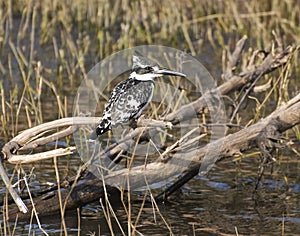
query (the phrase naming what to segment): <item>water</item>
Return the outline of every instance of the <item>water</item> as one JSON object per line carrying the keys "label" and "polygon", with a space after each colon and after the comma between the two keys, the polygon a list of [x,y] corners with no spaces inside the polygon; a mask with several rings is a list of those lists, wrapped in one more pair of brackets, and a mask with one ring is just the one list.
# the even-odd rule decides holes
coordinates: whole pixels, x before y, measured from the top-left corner
{"label": "water", "polygon": [[[159,211],[150,201],[146,201],[136,225],[136,231],[146,235],[166,235],[171,233],[179,235],[200,235],[239,234],[251,235],[255,234],[268,235],[279,235],[283,232],[287,235],[300,234],[300,186],[299,157],[287,150],[282,150],[280,154],[280,164],[275,164],[271,175],[271,167],[267,169],[257,191],[255,190],[258,162],[257,157],[247,158],[241,162],[235,163],[230,160],[221,162],[205,177],[196,177],[187,184],[179,191],[171,196],[168,202],[158,204]],[[110,235],[111,231],[98,201],[83,207],[79,210],[70,211],[66,212],[65,221],[69,235],[86,235],[93,234]],[[38,190],[41,184],[49,182],[55,183],[56,179],[52,160],[22,166],[28,172],[34,167],[34,176],[30,185],[33,190]],[[123,205],[115,198],[112,203],[118,222],[114,218],[110,217],[113,230],[117,235],[123,231],[127,235],[128,217]],[[75,174],[77,169],[80,165],[81,160],[79,156],[75,155],[67,158],[59,158],[59,167],[61,178]],[[51,235],[59,235],[62,229],[60,215],[54,215],[45,217],[40,217],[40,221],[44,230]],[[219,77],[221,66],[211,62],[221,61],[215,53],[206,51],[198,58],[209,67],[215,77]],[[41,231],[36,223],[29,224],[28,221],[18,221],[14,233],[18,235],[26,235],[30,234],[41,235]],[[57,111],[53,111],[55,100],[50,96],[44,96],[43,101],[43,112],[45,120],[52,120],[58,117]],[[143,200],[143,195],[131,194],[131,221],[135,225]],[[68,111],[71,111],[74,92],[70,87],[62,87],[60,92],[68,97]],[[27,126],[25,113],[20,114],[20,127]],[[5,194],[5,190],[3,186],[0,192],[2,200]],[[4,235],[4,225],[2,221],[0,232]],[[12,173],[13,166],[7,165],[7,169]],[[11,88],[9,82],[6,88]],[[154,195],[160,191],[154,190]],[[11,223],[11,231],[14,223]],[[120,224],[122,230],[118,229]]]}
{"label": "water", "polygon": [[[253,158],[238,164],[227,161],[221,162],[211,171],[207,177],[197,177],[189,182],[180,190],[170,197],[169,201],[162,203],[158,203],[160,214],[150,201],[146,201],[137,224],[136,230],[145,235],[165,235],[171,232],[178,235],[208,235],[231,234],[248,234],[277,235],[281,233],[284,228],[285,235],[300,234],[300,210],[299,206],[300,194],[299,176],[297,162],[289,161],[295,157],[291,156],[286,158],[286,161],[282,161],[281,166],[275,166],[272,175],[268,169],[258,190],[254,192],[258,162]],[[75,235],[80,231],[82,236],[91,233],[110,235],[110,229],[99,202],[95,202],[85,206],[80,210],[67,211],[65,221],[70,235]],[[61,229],[61,223],[59,215],[40,217],[43,229],[52,236],[60,233]],[[35,173],[37,174],[38,182],[48,181],[55,178],[54,171],[51,167],[51,160],[36,165]],[[114,211],[123,230],[127,235],[127,228],[128,218],[121,202],[117,199],[112,199],[111,203],[114,207]],[[134,224],[143,202],[143,193],[139,194],[131,194],[131,220]],[[61,172],[68,170],[72,173],[75,169],[76,161],[61,158],[59,162]],[[19,221],[15,230],[16,235],[28,235],[29,227],[28,221],[21,222]],[[116,220],[110,216],[114,233],[122,233]],[[36,224],[32,224],[31,232],[40,235],[41,231]],[[282,182],[282,171],[288,176],[289,184]],[[40,184],[33,182],[33,189]],[[159,190],[153,190],[154,195]]]}
{"label": "water", "polygon": [[[236,164],[229,160],[220,163],[205,177],[197,177],[184,186],[181,190],[174,194],[168,202],[158,204],[160,214],[153,206],[151,202],[146,202],[136,226],[137,231],[146,235],[164,235],[172,233],[178,235],[208,235],[231,234],[244,234],[279,235],[283,230],[286,235],[300,234],[300,189],[299,158],[289,151],[283,152],[280,156],[281,160],[280,165],[274,164],[273,174],[267,169],[258,190],[254,192],[259,162],[256,158],[248,158]],[[65,220],[69,235],[76,235],[80,231],[81,235],[95,234],[110,235],[111,233],[99,201],[83,207],[80,211],[68,211]],[[56,182],[52,159],[43,162],[22,166],[28,172],[34,167],[35,176],[30,185],[32,190],[38,190],[41,183]],[[59,158],[59,168],[62,179],[67,175],[74,175],[81,162],[80,156],[75,155],[67,158]],[[61,231],[61,222],[59,214],[40,218],[43,229],[51,235],[58,235]],[[31,224],[31,229],[28,222],[17,221],[15,235],[26,235],[30,232],[38,235],[42,234],[37,224]],[[122,204],[111,202],[115,207],[115,213],[123,231],[127,234],[128,218]],[[131,219],[134,224],[143,201],[142,196],[131,194]],[[113,217],[111,217],[114,233],[121,234],[119,226]],[[4,188],[1,188],[1,198],[4,198]],[[284,182],[284,175],[288,180],[288,184]],[[51,101],[44,100],[45,106]],[[8,169],[12,170],[13,166],[7,165]],[[158,194],[158,189],[153,192]],[[3,221],[1,227],[3,228]]]}

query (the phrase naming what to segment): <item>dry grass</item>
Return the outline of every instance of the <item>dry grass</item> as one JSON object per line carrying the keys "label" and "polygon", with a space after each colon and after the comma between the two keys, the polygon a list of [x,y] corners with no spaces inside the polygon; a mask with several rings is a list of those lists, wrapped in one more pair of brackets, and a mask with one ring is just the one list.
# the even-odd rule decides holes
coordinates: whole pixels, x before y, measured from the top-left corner
{"label": "dry grass", "polygon": [[[1,118],[2,128],[0,133],[6,140],[21,130],[54,118],[63,117],[71,114],[72,98],[70,91],[75,91],[80,80],[93,65],[113,52],[141,44],[161,44],[171,46],[187,51],[199,56],[203,50],[203,45],[212,45],[217,55],[221,55],[221,48],[225,48],[233,43],[244,34],[249,35],[250,49],[254,47],[270,49],[273,41],[272,30],[280,34],[284,45],[290,43],[299,44],[300,35],[299,24],[300,9],[294,6],[300,5],[299,1],[270,1],[262,3],[258,1],[203,1],[199,3],[195,1],[117,1],[91,1],[85,2],[81,0],[69,1],[48,0],[40,1],[14,1],[10,0],[0,6],[0,74],[3,79],[0,83],[1,106],[2,110]],[[55,105],[54,114],[49,115],[42,112],[48,108],[42,106],[46,96],[52,97]],[[26,120],[19,121],[19,114],[26,114]],[[279,96],[286,99],[288,93]],[[281,91],[277,90],[275,96]],[[66,94],[71,95],[69,99]]]}
{"label": "dry grass", "polygon": [[[208,42],[213,46],[217,54],[221,55],[221,48],[236,41],[243,33],[250,37],[250,47],[270,48],[273,38],[270,31],[274,30],[281,35],[284,44],[289,43],[299,44],[300,35],[299,24],[300,9],[294,6],[300,5],[299,1],[269,1],[262,3],[258,1],[203,1],[199,3],[195,1],[159,1],[155,0],[147,1],[90,1],[86,2],[81,0],[69,1],[48,0],[40,1],[14,1],[10,0],[0,6],[0,48],[1,52],[0,71],[4,79],[1,83],[2,116],[1,121],[4,128],[0,132],[7,138],[25,127],[19,127],[20,123],[18,119],[20,113],[27,114],[26,122],[29,127],[35,124],[43,122],[46,115],[42,113],[42,104],[45,94],[51,95],[58,108],[56,116],[60,117],[70,115],[71,109],[66,108],[73,102],[66,99],[66,94],[75,89],[83,74],[101,59],[115,51],[141,44],[162,44],[189,51],[193,54],[201,55],[202,46]],[[55,118],[46,116],[46,120]]]}
{"label": "dry grass", "polygon": [[[81,78],[100,60],[116,51],[142,44],[158,44],[170,46],[190,52],[194,55],[200,55],[205,51],[203,46],[210,45],[212,49],[211,53],[222,57],[222,49],[232,45],[244,34],[249,36],[249,54],[245,54],[241,64],[245,63],[251,54],[251,48],[271,48],[273,40],[272,30],[276,31],[281,37],[283,44],[300,44],[300,0],[294,0],[244,1],[240,0],[232,1],[192,1],[186,0],[178,1],[168,0],[164,1],[152,0],[148,1],[94,0],[89,1],[77,0],[44,0],[40,1],[28,0],[10,0],[0,3],[0,118],[1,122],[0,135],[2,141],[7,141],[23,129],[54,119],[71,115],[73,97]],[[271,78],[273,86],[259,100],[255,100],[256,115],[247,121],[254,122],[263,116],[267,109],[270,97],[280,102],[288,100],[290,94],[297,92],[300,86],[295,80],[299,58],[275,78]],[[130,194],[123,206],[127,208],[128,220],[128,234],[139,234],[136,230],[140,214],[139,212],[134,221],[131,211]],[[102,202],[105,217],[115,217],[109,202]],[[5,234],[14,235],[14,231],[6,224],[2,225]],[[300,139],[299,127],[293,129],[296,137]],[[59,164],[55,162],[55,170],[59,181],[58,168]],[[152,210],[160,214],[159,209],[156,204]],[[67,234],[67,227],[63,224],[64,233]],[[164,223],[169,227],[163,216],[160,215]],[[49,100],[54,101],[49,108]],[[63,208],[60,215],[64,216]],[[47,106],[42,102],[48,101]]]}

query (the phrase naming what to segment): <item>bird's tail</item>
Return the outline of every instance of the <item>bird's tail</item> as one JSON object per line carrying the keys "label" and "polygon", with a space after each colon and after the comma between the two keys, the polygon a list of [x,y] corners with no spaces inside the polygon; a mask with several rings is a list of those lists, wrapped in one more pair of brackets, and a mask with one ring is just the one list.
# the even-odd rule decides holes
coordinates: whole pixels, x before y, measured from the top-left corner
{"label": "bird's tail", "polygon": [[93,140],[97,139],[97,137],[105,133],[111,129],[111,123],[109,118],[105,117],[103,117],[103,118],[98,125],[94,131],[90,134],[89,139]]}

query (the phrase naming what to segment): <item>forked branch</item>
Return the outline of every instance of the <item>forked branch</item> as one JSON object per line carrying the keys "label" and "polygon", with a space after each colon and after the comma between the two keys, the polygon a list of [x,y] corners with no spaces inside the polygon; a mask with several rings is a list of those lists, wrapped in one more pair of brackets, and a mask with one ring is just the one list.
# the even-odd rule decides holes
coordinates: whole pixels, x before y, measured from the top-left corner
{"label": "forked branch", "polygon": [[[212,162],[219,161],[223,158],[229,158],[233,156],[239,155],[244,151],[254,148],[258,148],[267,145],[272,145],[272,138],[278,134],[300,123],[300,95],[298,95],[287,103],[283,105],[267,117],[259,122],[240,131],[213,142],[203,147],[192,150],[185,150],[184,156],[181,152],[172,153],[172,148],[167,149],[168,160],[159,159],[152,163],[146,165],[133,167],[129,170],[125,169],[109,172],[102,180],[92,177],[84,179],[70,187],[62,189],[61,196],[63,201],[66,202],[66,209],[73,208],[89,203],[103,196],[102,181],[111,186],[107,191],[113,191],[117,190],[112,186],[127,186],[128,180],[132,189],[136,188],[172,177],[176,174],[186,172],[190,176],[179,184],[183,184],[198,173],[199,168],[204,157],[209,150],[214,150],[216,146],[221,147],[218,158],[213,157]],[[237,75],[229,72],[229,67],[237,64],[238,58],[244,46],[245,37],[238,44],[231,61],[228,65],[226,76],[226,81],[221,85],[212,91],[208,91],[195,101],[183,106],[176,111],[167,115],[163,120],[157,121],[150,121],[140,120],[139,127],[132,131],[119,142],[108,147],[109,152],[100,153],[100,158],[104,158],[108,155],[114,156],[125,151],[136,142],[135,138],[141,135],[146,135],[147,132],[157,126],[166,126],[170,128],[182,121],[190,119],[194,114],[194,110],[200,115],[207,107],[207,102],[213,100],[215,94],[226,95],[233,91],[240,89],[246,84],[251,83],[259,78],[263,75],[272,71],[286,64],[294,53],[296,47],[288,47],[283,50],[275,50],[267,54],[260,64],[254,66],[250,63],[248,68]],[[61,120],[50,122],[25,131],[6,144],[2,151],[4,155],[10,163],[22,162],[16,152],[21,149],[32,148],[63,137],[70,134],[72,129],[76,129],[80,125],[95,124],[98,118],[94,118],[78,120],[75,124],[73,118],[67,118]],[[36,209],[41,213],[47,213],[56,211],[59,205],[57,192],[52,192],[50,197],[45,198],[41,197],[34,200]],[[56,128],[65,128],[61,131],[57,131]],[[67,150],[58,150],[61,154]],[[189,165],[182,165],[185,161]],[[176,147],[176,142],[172,147]],[[55,152],[55,156],[60,155]],[[75,151],[70,148],[69,151]],[[47,133],[48,137],[44,137]]]}

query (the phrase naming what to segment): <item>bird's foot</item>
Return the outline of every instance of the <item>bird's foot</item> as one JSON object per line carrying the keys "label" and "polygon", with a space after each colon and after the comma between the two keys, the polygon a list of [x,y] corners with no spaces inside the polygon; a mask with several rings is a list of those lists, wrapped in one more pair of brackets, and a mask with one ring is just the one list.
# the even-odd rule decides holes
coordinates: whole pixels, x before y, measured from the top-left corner
{"label": "bird's foot", "polygon": [[131,119],[129,122],[129,127],[133,129],[136,129],[137,127],[137,120],[135,119]]}

